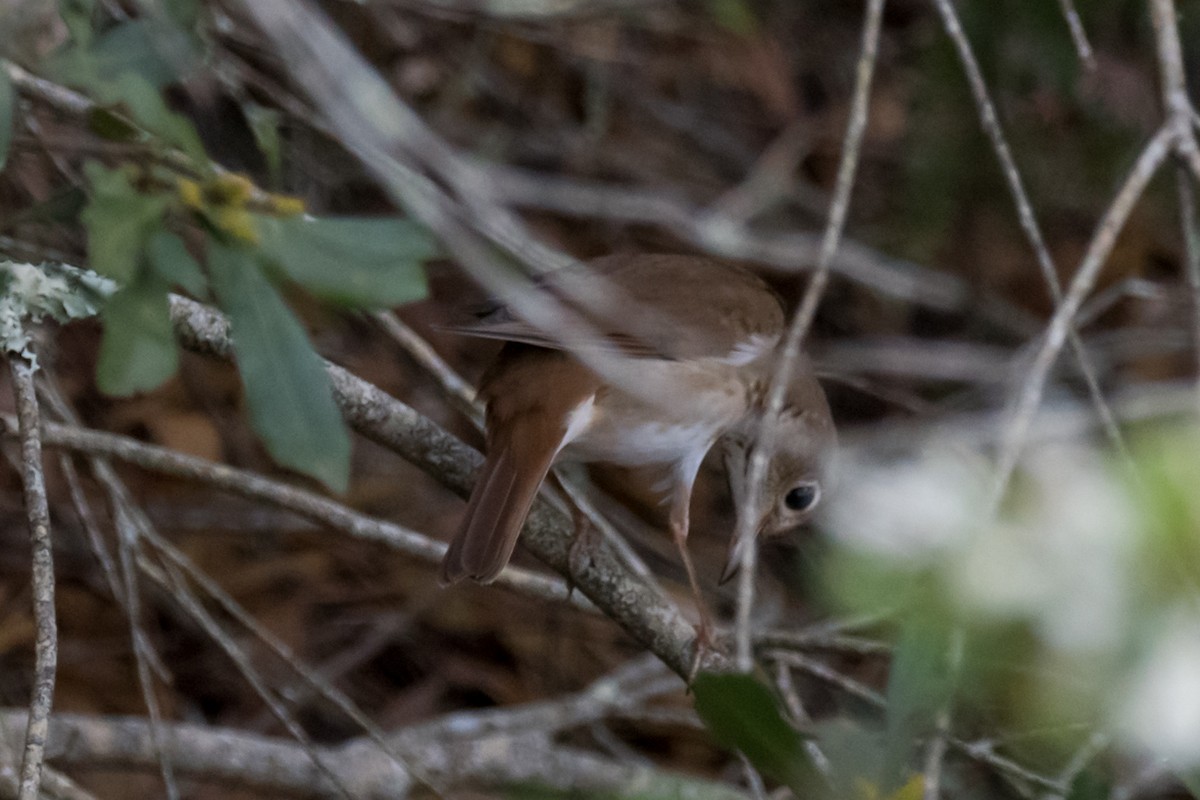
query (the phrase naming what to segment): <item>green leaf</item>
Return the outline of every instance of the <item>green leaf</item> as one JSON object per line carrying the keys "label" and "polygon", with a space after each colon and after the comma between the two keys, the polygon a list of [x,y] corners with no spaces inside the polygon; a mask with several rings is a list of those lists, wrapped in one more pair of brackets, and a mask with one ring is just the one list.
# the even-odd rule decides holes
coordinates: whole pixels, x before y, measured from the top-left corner
{"label": "green leaf", "polygon": [[157,89],[141,75],[125,73],[113,81],[94,87],[93,92],[100,102],[125,104],[136,123],[166,142],[178,147],[191,157],[201,162],[205,161],[204,147],[194,126],[187,118],[170,110]]}
{"label": "green leaf", "polygon": [[888,711],[882,781],[884,792],[896,790],[907,777],[907,769],[913,746],[934,730],[938,714],[950,700],[954,681],[949,655],[954,634],[931,618],[915,615],[904,626],[893,656],[887,689]]}
{"label": "green leaf", "polygon": [[10,76],[4,66],[0,63],[0,171],[4,168],[11,143],[14,127],[16,103],[16,97]]}
{"label": "green leaf", "polygon": [[398,219],[274,217],[257,216],[262,249],[289,277],[322,298],[355,306],[388,307],[423,298],[428,291],[422,263],[434,254],[434,245],[426,230],[414,221]]}
{"label": "green leaf", "polygon": [[1174,773],[1193,798],[1200,798],[1200,771],[1194,770],[1178,770]]}
{"label": "green leaf", "polygon": [[186,248],[185,244],[178,236],[160,229],[150,237],[146,247],[146,253],[150,264],[160,278],[169,284],[179,286],[194,296],[201,297],[206,293],[207,281],[199,265]]}
{"label": "green leaf", "polygon": [[97,106],[90,111],[87,118],[87,123],[89,130],[108,141],[128,142],[137,140],[144,135],[140,129],[122,115],[109,108]]}
{"label": "green leaf", "polygon": [[92,191],[91,197],[81,216],[87,229],[91,266],[99,272],[122,282],[129,282],[135,273],[146,239],[160,224],[169,201],[163,196],[142,194],[134,188],[125,174],[118,170],[108,170],[94,161],[84,166]]}
{"label": "green leaf", "polygon": [[757,33],[759,29],[759,22],[754,12],[746,0],[705,0],[709,13],[717,24],[736,34],[744,36],[751,36]]}
{"label": "green leaf", "polygon": [[162,0],[162,7],[178,26],[188,29],[194,29],[198,22],[200,11],[200,5],[199,0]]}
{"label": "green leaf", "polygon": [[210,279],[219,304],[230,315],[234,349],[245,387],[252,423],[274,458],[283,465],[315,477],[336,491],[344,491],[348,483],[350,439],[333,397],[324,365],[310,346],[303,329],[263,274],[251,251],[210,241],[208,259]]}
{"label": "green leaf", "polygon": [[273,185],[278,185],[281,176],[282,164],[282,147],[279,132],[281,116],[277,110],[259,105],[253,102],[245,102],[242,108],[259,149],[265,157]]}
{"label": "green leaf", "polygon": [[102,391],[110,395],[125,396],[156,388],[176,372],[178,357],[170,321],[166,284],[152,276],[145,276],[127,285],[110,298],[102,313],[105,328],[97,370],[97,384]]}
{"label": "green leaf", "polygon": [[193,44],[183,30],[162,20],[145,17],[127,21],[111,28],[85,45],[71,45],[59,50],[44,62],[43,69],[58,81],[91,89],[116,80],[126,74],[136,74],[157,89],[176,81],[191,69],[196,60]]}
{"label": "green leaf", "polygon": [[811,782],[813,771],[803,748],[803,738],[784,718],[774,695],[768,687],[751,675],[701,672],[692,684],[696,710],[720,744],[739,750],[764,774],[791,787],[801,797]]}
{"label": "green leaf", "polygon": [[81,45],[87,45],[92,39],[92,18],[95,4],[95,0],[58,0],[59,13],[70,35],[71,42]]}

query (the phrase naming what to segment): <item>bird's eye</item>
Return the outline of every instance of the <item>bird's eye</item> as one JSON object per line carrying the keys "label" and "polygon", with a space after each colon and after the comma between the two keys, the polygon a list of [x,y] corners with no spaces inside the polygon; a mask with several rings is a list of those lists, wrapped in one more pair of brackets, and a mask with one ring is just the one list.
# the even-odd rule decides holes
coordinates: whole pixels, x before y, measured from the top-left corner
{"label": "bird's eye", "polygon": [[793,511],[799,512],[811,509],[818,501],[820,494],[819,486],[815,483],[804,483],[794,487],[785,495],[784,502],[787,508]]}

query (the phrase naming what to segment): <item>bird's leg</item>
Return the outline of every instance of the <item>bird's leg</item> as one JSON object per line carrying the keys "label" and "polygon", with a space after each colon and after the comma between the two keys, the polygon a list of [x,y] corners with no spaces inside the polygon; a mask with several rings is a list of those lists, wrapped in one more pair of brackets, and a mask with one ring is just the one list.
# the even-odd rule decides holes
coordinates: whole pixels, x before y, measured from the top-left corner
{"label": "bird's leg", "polygon": [[710,611],[702,596],[697,575],[687,547],[691,486],[689,482],[677,484],[674,489],[669,523],[673,540],[685,569],[700,619],[696,632],[693,659],[687,678],[689,686],[698,670],[704,654],[715,646],[715,631]]}

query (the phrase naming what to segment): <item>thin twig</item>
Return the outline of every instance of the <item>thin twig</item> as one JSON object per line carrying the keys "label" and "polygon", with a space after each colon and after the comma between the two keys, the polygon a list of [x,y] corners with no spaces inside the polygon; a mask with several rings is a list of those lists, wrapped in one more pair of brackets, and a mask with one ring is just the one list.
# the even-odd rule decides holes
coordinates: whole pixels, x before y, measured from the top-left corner
{"label": "thin twig", "polygon": [[32,578],[33,610],[36,630],[34,677],[20,771],[18,800],[37,800],[41,781],[49,719],[55,686],[58,642],[55,609],[55,584],[49,511],[46,493],[39,425],[40,414],[34,379],[35,366],[24,355],[9,353],[9,364],[17,413],[21,452],[21,470],[32,551]]}
{"label": "thin twig", "polygon": [[[141,623],[141,601],[135,554],[138,548],[140,527],[134,522],[140,512],[134,506],[123,484],[107,464],[93,456],[91,469],[108,493],[113,522],[118,538],[118,563],[114,565],[75,478],[72,494],[76,509],[88,530],[89,539],[114,592],[114,597],[125,613],[129,628],[139,686],[149,718],[152,742],[159,756],[160,772],[168,800],[175,800],[180,797],[174,767],[162,742],[161,728],[162,714],[153,679],[154,673],[166,681],[169,674],[154,648]],[[42,393],[49,405],[63,419],[74,423],[78,418],[51,377],[42,382]]]}
{"label": "thin twig", "polygon": [[1162,96],[1167,125],[1173,129],[1175,139],[1173,143],[1175,151],[1192,172],[1193,179],[1200,181],[1200,147],[1191,123],[1195,111],[1187,90],[1182,47],[1174,0],[1151,0],[1150,9],[1160,70]]}
{"label": "thin twig", "polygon": [[[823,663],[798,653],[783,651],[772,651],[764,655],[769,659],[793,667],[858,699],[879,710],[887,709],[886,699],[879,692]],[[991,743],[968,742],[958,737],[949,736],[947,740],[949,747],[973,760],[1009,777],[1025,782],[1040,789],[1054,791],[1061,787],[1057,780],[1037,773],[1006,757],[996,753]]]}
{"label": "thin twig", "polygon": [[285,642],[260,623],[181,551],[150,528],[142,533],[160,555],[193,581],[227,613],[265,645],[321,697],[329,701],[365,732],[389,760],[438,794],[443,793],[423,775],[421,770],[390,746],[386,734],[353,701],[300,659]]}
{"label": "thin twig", "polygon": [[1191,298],[1191,313],[1193,320],[1193,341],[1194,355],[1197,361],[1197,410],[1200,411],[1200,227],[1197,220],[1197,210],[1194,187],[1191,177],[1184,166],[1178,165],[1175,176],[1180,206],[1180,219],[1184,246],[1186,279],[1189,285]]}
{"label": "thin twig", "polygon": [[162,740],[162,714],[145,650],[149,645],[141,627],[141,595],[137,554],[140,550],[141,526],[134,520],[141,514],[133,506],[122,486],[120,491],[110,490],[114,527],[117,532],[118,544],[117,553],[123,587],[123,603],[129,624],[139,684],[149,717],[152,743],[160,758],[160,770],[168,798],[173,799],[179,797],[174,767]]}
{"label": "thin twig", "polygon": [[[154,472],[200,482],[248,498],[269,503],[353,536],[381,543],[430,563],[437,563],[444,554],[445,545],[401,526],[369,517],[319,495],[267,478],[255,473],[216,463],[116,434],[48,423],[43,426],[45,444],[95,456],[115,458]],[[497,584],[537,598],[561,601],[568,600],[566,584],[557,579],[513,567],[497,580]],[[582,609],[594,611],[594,606],[581,599],[573,599],[573,604]]]}
{"label": "thin twig", "polygon": [[1060,6],[1065,20],[1067,24],[1079,58],[1086,68],[1095,70],[1096,64],[1094,53],[1073,0],[1060,0]]}
{"label": "thin twig", "polygon": [[1046,793],[1041,800],[1066,800],[1073,788],[1075,782],[1091,762],[1111,744],[1111,740],[1108,735],[1098,732],[1093,732],[1084,743],[1073,755],[1059,776],[1058,780],[1061,787],[1059,791]]}
{"label": "thin twig", "polygon": [[[951,0],[932,0],[942,18],[944,27],[956,48],[978,109],[982,126],[990,140],[1018,213],[1019,222],[1033,250],[1044,280],[1056,307],[1062,304],[1062,290],[1056,267],[1038,222],[1015,160],[1001,126],[978,62],[962,28]],[[1073,323],[1069,332],[1069,342],[1104,430],[1119,452],[1128,457],[1125,444],[1110,407],[1101,390],[1094,365]]]}
{"label": "thin twig", "polygon": [[1061,304],[1054,315],[1017,396],[1000,448],[990,502],[991,508],[996,508],[1003,497],[1045,389],[1046,379],[1068,336],[1075,315],[1094,284],[1133,208],[1144,192],[1146,187],[1168,155],[1175,134],[1171,127],[1163,126],[1145,146],[1132,169],[1101,220]]}
{"label": "thin twig", "polygon": [[419,335],[392,311],[376,312],[373,317],[388,336],[408,353],[438,384],[444,395],[457,410],[468,418],[477,429],[482,429],[483,415],[477,400],[475,390]]}
{"label": "thin twig", "polygon": [[[795,726],[803,728],[811,723],[811,718],[804,707],[795,684],[790,668],[784,662],[777,662],[775,666],[775,683]],[[805,737],[803,745],[806,752],[819,772],[827,776],[831,773],[832,767],[828,758],[814,738]]]}
{"label": "thin twig", "polygon": [[927,745],[923,770],[923,800],[938,800],[941,794],[941,778],[947,746],[949,730],[949,711],[944,709],[937,714],[935,730]]}
{"label": "thin twig", "polygon": [[354,800],[353,794],[343,783],[334,768],[327,763],[328,756],[319,752],[307,733],[286,707],[284,703],[265,681],[243,648],[239,646],[193,594],[185,579],[173,565],[166,564],[162,570],[143,559],[139,559],[140,570],[171,595],[186,613],[227,656],[243,679],[259,697],[292,738],[298,743],[320,771],[346,800]]}
{"label": "thin twig", "polygon": [[744,671],[749,671],[753,665],[750,626],[753,602],[757,547],[755,529],[762,502],[761,491],[771,454],[771,443],[783,409],[787,388],[799,358],[802,343],[815,317],[816,311],[829,281],[831,264],[838,250],[848,214],[854,181],[868,116],[871,84],[876,61],[884,0],[867,0],[851,109],[828,220],[823,236],[816,269],[786,334],[772,376],[763,418],[747,469],[747,482],[751,489],[747,496],[747,508],[739,516],[735,540],[753,544],[742,548],[742,561],[739,571],[735,633],[737,666]]}

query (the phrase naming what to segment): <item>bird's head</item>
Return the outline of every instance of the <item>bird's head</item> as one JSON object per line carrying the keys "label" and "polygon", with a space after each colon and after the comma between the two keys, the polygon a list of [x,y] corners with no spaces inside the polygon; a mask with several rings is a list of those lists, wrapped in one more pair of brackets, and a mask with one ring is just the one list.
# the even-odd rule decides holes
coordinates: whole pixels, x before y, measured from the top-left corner
{"label": "bird's head", "polygon": [[[793,383],[782,412],[772,425],[760,416],[749,420],[728,436],[724,443],[724,457],[732,497],[737,513],[737,524],[722,579],[727,581],[736,570],[743,550],[754,537],[774,537],[793,531],[810,520],[829,486],[831,462],[836,445],[836,432],[825,396],[815,378],[805,370]],[[767,456],[766,468],[755,499],[751,473],[755,453],[760,450]],[[747,535],[738,537],[737,530]]]}

